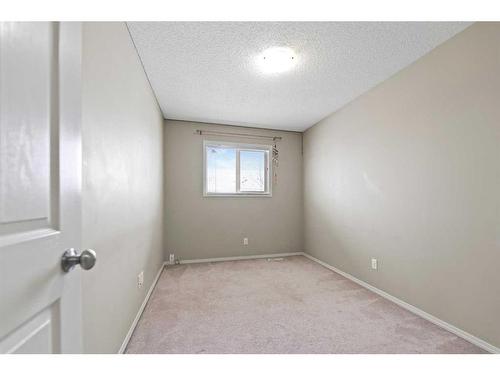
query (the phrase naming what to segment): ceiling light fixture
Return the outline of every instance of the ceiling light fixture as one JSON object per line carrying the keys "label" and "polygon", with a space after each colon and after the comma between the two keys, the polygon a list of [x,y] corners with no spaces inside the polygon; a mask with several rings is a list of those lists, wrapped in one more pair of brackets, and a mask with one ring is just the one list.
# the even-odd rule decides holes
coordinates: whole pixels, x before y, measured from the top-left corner
{"label": "ceiling light fixture", "polygon": [[257,56],[257,63],[259,67],[262,72],[268,74],[281,73],[290,70],[297,62],[297,57],[295,53],[291,48],[285,47],[272,47],[267,49]]}

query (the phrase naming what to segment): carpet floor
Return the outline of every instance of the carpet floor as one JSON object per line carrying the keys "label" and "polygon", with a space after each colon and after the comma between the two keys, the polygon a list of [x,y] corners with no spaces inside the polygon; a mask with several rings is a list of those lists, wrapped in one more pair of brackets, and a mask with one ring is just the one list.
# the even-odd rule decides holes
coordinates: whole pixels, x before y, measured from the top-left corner
{"label": "carpet floor", "polygon": [[282,261],[269,261],[265,259],[207,263],[170,266],[164,270],[127,347],[126,353],[484,353],[482,349],[423,319],[332,271],[302,256],[284,257]]}

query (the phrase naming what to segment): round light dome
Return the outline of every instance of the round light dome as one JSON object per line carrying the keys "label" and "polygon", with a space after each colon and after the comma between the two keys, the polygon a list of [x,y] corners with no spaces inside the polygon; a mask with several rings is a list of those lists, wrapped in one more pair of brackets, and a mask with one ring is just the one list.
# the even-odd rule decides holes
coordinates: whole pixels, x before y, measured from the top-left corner
{"label": "round light dome", "polygon": [[261,71],[266,74],[281,73],[289,70],[295,65],[297,61],[297,57],[295,53],[291,48],[285,47],[273,47],[267,49],[260,54],[257,58],[257,63]]}

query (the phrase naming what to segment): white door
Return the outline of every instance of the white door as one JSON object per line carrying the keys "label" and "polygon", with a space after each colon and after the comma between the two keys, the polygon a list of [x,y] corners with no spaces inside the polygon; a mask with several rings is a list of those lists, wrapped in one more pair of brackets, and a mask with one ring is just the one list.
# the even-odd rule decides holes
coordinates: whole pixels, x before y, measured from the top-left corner
{"label": "white door", "polygon": [[66,273],[61,268],[61,256],[66,249],[80,247],[81,141],[80,129],[81,115],[81,23],[21,22],[17,23],[0,23],[0,353],[65,353],[82,351],[81,326],[80,266]]}

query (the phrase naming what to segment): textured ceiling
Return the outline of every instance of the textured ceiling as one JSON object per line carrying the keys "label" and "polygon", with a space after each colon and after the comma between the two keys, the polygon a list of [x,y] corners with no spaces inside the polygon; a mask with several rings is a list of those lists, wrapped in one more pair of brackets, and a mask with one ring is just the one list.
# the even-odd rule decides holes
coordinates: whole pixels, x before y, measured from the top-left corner
{"label": "textured ceiling", "polygon": [[[128,26],[165,118],[288,130],[303,131],[419,58],[469,25],[469,23],[445,22],[394,23],[372,22],[283,22],[279,23],[251,22],[130,22]],[[290,71],[277,75],[264,75],[258,68],[254,58],[265,49],[273,46],[289,46],[297,52],[297,65]]]}

